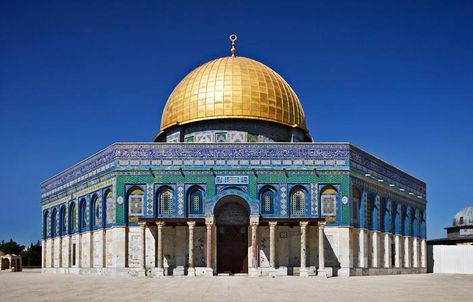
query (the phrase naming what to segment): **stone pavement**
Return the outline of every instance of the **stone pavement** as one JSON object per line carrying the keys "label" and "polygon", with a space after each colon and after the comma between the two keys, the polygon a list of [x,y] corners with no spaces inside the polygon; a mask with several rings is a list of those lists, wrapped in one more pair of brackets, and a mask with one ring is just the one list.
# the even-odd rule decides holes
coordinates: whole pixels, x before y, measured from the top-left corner
{"label": "stone pavement", "polygon": [[36,270],[26,270],[21,273],[0,272],[0,301],[170,301],[260,301],[264,302],[275,301],[328,301],[332,302],[345,301],[385,301],[473,301],[473,275],[457,275],[435,274],[411,275],[379,276],[322,279],[293,277],[277,278],[227,277],[202,278],[170,277],[157,279],[147,278],[107,277],[75,275],[43,274]]}

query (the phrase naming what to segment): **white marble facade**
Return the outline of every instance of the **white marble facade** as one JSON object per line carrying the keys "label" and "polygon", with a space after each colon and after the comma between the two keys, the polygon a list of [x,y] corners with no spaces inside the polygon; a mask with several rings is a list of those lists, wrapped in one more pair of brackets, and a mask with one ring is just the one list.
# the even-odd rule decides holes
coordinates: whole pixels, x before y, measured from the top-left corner
{"label": "white marble facade", "polygon": [[[301,269],[301,231],[301,226],[276,226],[274,237],[275,258],[271,266],[271,244],[270,227],[266,225],[257,227],[257,267],[253,266],[251,226],[248,230],[248,263],[250,275],[303,275],[308,271],[308,276],[317,274],[321,265],[319,254],[323,254],[323,259],[322,270],[341,276],[412,273],[426,272],[426,261],[425,240],[349,227],[324,227],[320,233],[318,226],[310,225],[306,228],[305,264]],[[89,274],[116,274],[152,276],[163,275],[186,275],[189,267],[189,226],[162,226],[162,270],[156,270],[158,263],[158,226],[114,227],[105,231],[101,230],[43,240],[43,271],[50,272]],[[212,275],[206,265],[207,257],[207,232],[205,226],[194,226],[193,231],[193,275]],[[216,274],[217,256],[216,239],[216,228],[212,225],[212,267],[210,271]],[[324,237],[323,253],[320,250],[319,234]]]}

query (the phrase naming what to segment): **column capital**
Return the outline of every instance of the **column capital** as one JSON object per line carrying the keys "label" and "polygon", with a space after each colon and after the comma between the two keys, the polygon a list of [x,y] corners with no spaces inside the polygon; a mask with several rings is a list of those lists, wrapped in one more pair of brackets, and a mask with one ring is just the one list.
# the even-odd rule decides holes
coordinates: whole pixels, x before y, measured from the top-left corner
{"label": "column capital", "polygon": [[190,228],[194,228],[196,224],[196,222],[194,221],[187,221],[188,227]]}
{"label": "column capital", "polygon": [[251,215],[250,218],[250,225],[254,226],[255,225],[259,225],[259,216],[255,215]]}
{"label": "column capital", "polygon": [[324,228],[326,224],[326,221],[318,221],[318,227],[320,228]]}
{"label": "column capital", "polygon": [[269,221],[268,224],[270,228],[274,228],[277,224],[277,221]]}
{"label": "column capital", "polygon": [[207,226],[208,227],[213,225],[214,223],[214,216],[207,216],[209,217],[205,217],[205,223]]}
{"label": "column capital", "polygon": [[299,224],[301,228],[306,228],[308,224],[308,221],[300,221]]}
{"label": "column capital", "polygon": [[161,221],[160,222],[156,222],[156,224],[159,230],[161,228],[165,225],[165,222]]}
{"label": "column capital", "polygon": [[141,229],[145,229],[146,225],[146,222],[141,221],[140,223],[139,221],[139,226]]}

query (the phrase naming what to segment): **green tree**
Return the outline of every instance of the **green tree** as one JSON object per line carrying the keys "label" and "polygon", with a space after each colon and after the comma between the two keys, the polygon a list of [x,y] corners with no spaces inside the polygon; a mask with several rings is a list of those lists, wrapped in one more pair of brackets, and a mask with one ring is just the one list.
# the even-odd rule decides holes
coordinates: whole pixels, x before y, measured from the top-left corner
{"label": "green tree", "polygon": [[24,250],[24,246],[20,245],[12,239],[10,239],[10,241],[6,243],[2,240],[1,244],[0,245],[0,250],[5,254],[15,254],[20,255],[20,253]]}
{"label": "green tree", "polygon": [[21,253],[23,264],[23,266],[41,266],[41,259],[42,251],[40,242],[39,241],[35,244],[31,243],[29,248],[25,250]]}

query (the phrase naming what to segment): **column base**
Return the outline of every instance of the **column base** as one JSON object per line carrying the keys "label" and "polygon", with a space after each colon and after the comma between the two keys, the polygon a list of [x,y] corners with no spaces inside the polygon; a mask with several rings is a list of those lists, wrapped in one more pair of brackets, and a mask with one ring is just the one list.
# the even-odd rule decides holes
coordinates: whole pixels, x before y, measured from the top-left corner
{"label": "column base", "polygon": [[282,266],[284,267],[274,268],[269,267],[261,268],[261,272],[262,276],[276,277],[281,276],[287,276],[287,267],[286,267]]}
{"label": "column base", "polygon": [[165,269],[163,268],[159,268],[153,267],[155,268],[151,268],[151,276],[156,277],[164,277],[165,275]]}
{"label": "column base", "polygon": [[187,276],[190,277],[195,277],[196,275],[196,269],[194,268],[188,268],[188,271]]}
{"label": "column base", "polygon": [[299,276],[302,277],[307,277],[316,276],[315,267],[307,267],[303,268],[300,268],[299,271]]}
{"label": "column base", "polygon": [[147,271],[144,269],[137,269],[136,271],[135,269],[136,275],[136,276],[141,277],[146,277],[147,275]]}
{"label": "column base", "polygon": [[259,268],[249,268],[248,275],[251,277],[258,277],[262,275],[261,269]]}
{"label": "column base", "polygon": [[323,278],[328,278],[333,277],[333,269],[330,267],[325,267],[325,268],[317,270],[317,276]]}
{"label": "column base", "polygon": [[173,276],[185,276],[185,271],[184,266],[177,266],[177,267],[173,269]]}
{"label": "column base", "polygon": [[214,275],[213,270],[212,268],[202,267],[199,267],[195,268],[196,272],[196,276],[211,277],[215,276]]}

